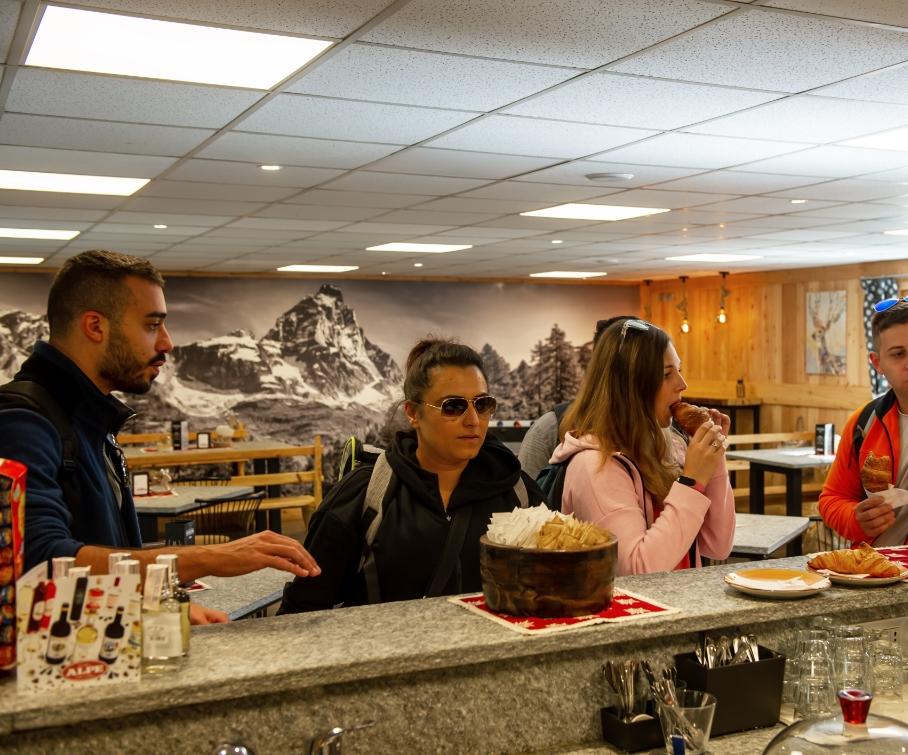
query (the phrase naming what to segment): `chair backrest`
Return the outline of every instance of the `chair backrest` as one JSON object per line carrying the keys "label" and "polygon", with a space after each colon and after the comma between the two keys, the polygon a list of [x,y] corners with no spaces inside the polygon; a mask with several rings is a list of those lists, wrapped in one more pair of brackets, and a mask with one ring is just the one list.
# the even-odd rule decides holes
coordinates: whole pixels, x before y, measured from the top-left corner
{"label": "chair backrest", "polygon": [[186,486],[201,486],[205,487],[210,486],[227,486],[230,481],[228,477],[218,478],[183,479],[179,480],[172,480],[171,485],[175,487]]}
{"label": "chair backrest", "polygon": [[804,552],[836,550],[849,548],[850,544],[848,540],[831,528],[825,523],[819,514],[810,515],[811,525],[803,535]]}
{"label": "chair backrest", "polygon": [[232,476],[229,480],[230,485],[248,485],[263,489],[273,489],[278,486],[302,484],[311,486],[311,495],[300,496],[283,494],[274,498],[265,498],[265,508],[278,506],[283,502],[292,501],[294,505],[301,505],[313,510],[320,505],[323,495],[323,449],[321,437],[316,435],[312,445],[295,447],[291,453],[282,453],[281,457],[311,457],[311,462],[308,469],[301,471],[278,471],[246,475],[242,474]]}
{"label": "chair backrest", "polygon": [[256,493],[209,503],[198,509],[188,512],[184,516],[194,519],[197,542],[200,536],[228,540],[238,539],[253,533],[255,526],[255,516],[264,497],[264,492]]}

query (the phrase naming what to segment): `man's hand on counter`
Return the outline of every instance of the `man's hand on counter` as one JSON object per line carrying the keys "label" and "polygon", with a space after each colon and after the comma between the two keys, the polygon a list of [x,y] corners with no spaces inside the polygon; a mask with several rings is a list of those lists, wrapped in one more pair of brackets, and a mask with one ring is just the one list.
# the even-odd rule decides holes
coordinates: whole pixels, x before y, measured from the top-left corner
{"label": "man's hand on counter", "polygon": [[[228,577],[241,575],[269,567],[285,571],[300,577],[317,576],[321,571],[314,559],[297,540],[268,530],[226,543],[206,546],[197,546],[204,551],[204,560],[209,569],[203,573],[217,576]],[[180,570],[181,576],[183,567],[181,558]]]}
{"label": "man's hand on counter", "polygon": [[218,623],[227,623],[230,619],[225,612],[205,607],[191,602],[189,611],[190,623],[193,625],[202,625]]}

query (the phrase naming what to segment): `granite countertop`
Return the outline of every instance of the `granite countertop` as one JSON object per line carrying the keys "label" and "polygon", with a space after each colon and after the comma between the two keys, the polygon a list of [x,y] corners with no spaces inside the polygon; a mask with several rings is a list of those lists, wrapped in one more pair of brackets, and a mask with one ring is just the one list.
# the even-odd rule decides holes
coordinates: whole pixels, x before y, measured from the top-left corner
{"label": "granite countertop", "polygon": [[284,585],[294,578],[292,574],[272,568],[266,568],[249,574],[231,578],[223,577],[207,576],[198,581],[208,584],[211,589],[191,593],[191,598],[194,603],[228,613],[231,620],[236,620],[281,600]]}
{"label": "granite countertop", "polygon": [[[681,613],[634,622],[595,625],[574,631],[528,637],[481,618],[441,598],[348,608],[193,628],[191,655],[181,673],[146,679],[134,684],[62,692],[52,698],[15,694],[15,679],[8,679],[0,687],[0,734],[98,719],[181,705],[287,691],[423,671],[436,671],[471,664],[651,641],[722,627],[780,622],[849,610],[875,616],[908,611],[908,586],[901,584],[876,589],[832,588],[807,599],[778,601],[747,597],[724,585],[723,575],[738,568],[739,564],[684,571],[618,578],[617,586],[683,609]],[[767,566],[804,566],[804,556],[760,563]]]}

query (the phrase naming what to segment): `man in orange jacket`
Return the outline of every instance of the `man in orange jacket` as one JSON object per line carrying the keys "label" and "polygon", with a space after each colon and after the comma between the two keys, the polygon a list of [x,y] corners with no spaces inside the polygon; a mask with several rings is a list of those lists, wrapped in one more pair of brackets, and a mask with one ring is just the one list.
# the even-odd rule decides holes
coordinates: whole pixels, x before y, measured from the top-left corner
{"label": "man in orange jacket", "polygon": [[908,538],[908,505],[896,512],[881,496],[867,493],[861,484],[860,471],[869,452],[891,458],[892,483],[899,487],[908,488],[908,363],[908,297],[884,300],[876,305],[872,325],[873,350],[868,354],[873,367],[886,377],[891,387],[889,391],[852,415],[845,426],[836,456],[819,499],[819,511],[826,523],[844,537],[854,542],[865,540],[877,546],[904,544]]}

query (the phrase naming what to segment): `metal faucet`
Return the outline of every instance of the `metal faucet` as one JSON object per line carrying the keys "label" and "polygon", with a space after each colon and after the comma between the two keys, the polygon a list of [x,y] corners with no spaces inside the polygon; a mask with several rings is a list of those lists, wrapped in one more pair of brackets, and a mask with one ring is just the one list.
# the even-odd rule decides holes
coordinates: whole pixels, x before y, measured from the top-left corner
{"label": "metal faucet", "polygon": [[373,726],[376,722],[372,719],[364,722],[347,727],[346,729],[341,727],[335,727],[317,734],[310,740],[309,755],[340,755],[341,751],[342,738],[345,733],[356,730]]}

